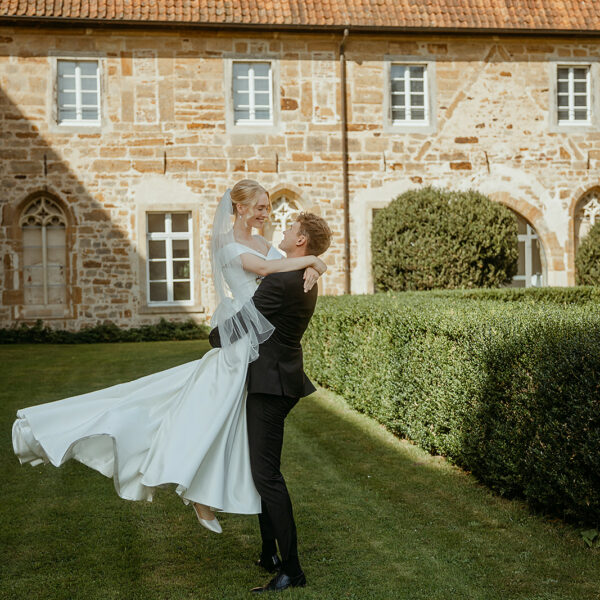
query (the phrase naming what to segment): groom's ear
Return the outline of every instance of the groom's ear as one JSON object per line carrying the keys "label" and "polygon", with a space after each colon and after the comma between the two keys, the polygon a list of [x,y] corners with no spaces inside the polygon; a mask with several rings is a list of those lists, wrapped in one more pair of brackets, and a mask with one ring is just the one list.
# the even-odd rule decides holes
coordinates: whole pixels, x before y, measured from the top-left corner
{"label": "groom's ear", "polygon": [[299,247],[303,247],[305,248],[308,242],[308,240],[306,236],[302,234],[300,234],[297,238],[296,242],[296,246]]}

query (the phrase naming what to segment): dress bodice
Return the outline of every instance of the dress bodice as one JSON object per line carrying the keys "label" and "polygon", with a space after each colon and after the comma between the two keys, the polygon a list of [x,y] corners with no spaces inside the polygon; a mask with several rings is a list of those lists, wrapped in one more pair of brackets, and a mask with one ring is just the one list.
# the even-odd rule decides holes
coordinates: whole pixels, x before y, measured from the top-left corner
{"label": "dress bodice", "polygon": [[[252,297],[260,282],[260,277],[250,271],[242,270],[242,273],[236,272],[236,281],[229,281],[227,282],[235,298],[239,300],[246,299]],[[274,260],[283,258],[283,255],[271,244],[266,255],[244,244],[238,242],[234,242],[228,245],[228,249],[232,258],[245,253],[250,253],[266,260]]]}

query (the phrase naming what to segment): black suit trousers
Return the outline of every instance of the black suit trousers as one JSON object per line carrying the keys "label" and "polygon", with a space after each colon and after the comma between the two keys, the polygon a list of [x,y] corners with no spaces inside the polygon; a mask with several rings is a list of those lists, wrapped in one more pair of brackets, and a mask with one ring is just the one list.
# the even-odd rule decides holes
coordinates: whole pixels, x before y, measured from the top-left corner
{"label": "black suit trousers", "polygon": [[299,399],[267,394],[249,393],[247,399],[247,420],[250,460],[253,479],[262,500],[262,513],[258,516],[263,544],[263,548],[272,546],[276,539],[281,555],[283,571],[291,576],[299,574],[301,570],[298,558],[297,541],[297,534],[290,497],[280,467],[285,418]]}

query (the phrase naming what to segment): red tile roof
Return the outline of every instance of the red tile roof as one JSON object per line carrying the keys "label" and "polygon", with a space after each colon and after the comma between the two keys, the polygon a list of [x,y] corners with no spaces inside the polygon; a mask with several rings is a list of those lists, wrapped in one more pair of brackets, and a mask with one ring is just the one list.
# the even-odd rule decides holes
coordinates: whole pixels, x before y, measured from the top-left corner
{"label": "red tile roof", "polygon": [[0,0],[0,20],[22,18],[70,20],[159,23],[183,23],[196,25],[302,27],[328,28],[332,27],[422,29],[458,29],[560,31],[600,32],[600,1],[596,0]]}

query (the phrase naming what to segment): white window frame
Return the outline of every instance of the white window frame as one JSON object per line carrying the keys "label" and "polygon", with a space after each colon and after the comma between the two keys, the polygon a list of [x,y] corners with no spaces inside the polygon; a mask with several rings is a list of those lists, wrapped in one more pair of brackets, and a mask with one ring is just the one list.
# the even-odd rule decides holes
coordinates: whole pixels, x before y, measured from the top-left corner
{"label": "white window frame", "polygon": [[[600,129],[600,123],[598,106],[598,101],[600,97],[600,63],[597,57],[589,56],[580,58],[571,58],[567,60],[555,58],[548,64],[548,75],[549,79],[548,92],[548,130],[552,133],[577,133],[597,131]],[[558,68],[588,68],[588,84],[587,88],[588,100],[588,121],[558,121]]]}
{"label": "white window frame", "polygon": [[[525,288],[546,286],[545,267],[545,255],[543,246],[538,234],[532,226],[524,218],[526,225],[526,233],[522,233],[518,234],[518,241],[525,244],[525,275],[515,275],[511,281],[525,281]],[[532,248],[532,242],[537,239],[540,254],[540,258],[542,273],[533,273]]]}
{"label": "white window frame", "polygon": [[[96,58],[61,58],[56,59],[56,69],[55,73],[56,79],[56,93],[55,97],[56,111],[56,121],[59,126],[74,127],[100,127],[102,122],[101,80],[101,61]],[[60,119],[59,91],[60,87],[59,62],[70,62],[75,63],[75,88],[76,100],[75,109],[78,116],[76,119]],[[81,81],[82,76],[80,64],[84,62],[89,63],[96,63],[97,68],[96,73],[96,87],[98,119],[82,119],[82,113],[81,92],[82,94]]]}
{"label": "white window frame", "polygon": [[[234,112],[233,117],[234,125],[239,126],[273,126],[273,74],[272,61],[268,60],[233,60],[232,65],[231,90],[233,103],[232,107]],[[234,64],[250,64],[248,72],[248,87],[249,105],[248,107],[250,115],[249,119],[235,119],[236,102],[234,88]],[[270,119],[256,119],[255,116],[256,107],[255,102],[255,81],[254,64],[269,64],[269,73],[268,80],[269,86],[268,90],[269,100],[269,109]]]}
{"label": "white window frame", "polygon": [[[392,125],[427,125],[429,121],[428,93],[428,72],[426,64],[406,64],[393,62],[390,66],[390,92],[391,96],[390,103],[390,108]],[[423,96],[423,105],[413,107],[410,102],[413,94],[412,85],[413,80],[410,75],[410,71],[411,67],[423,68],[423,92],[414,92]],[[392,78],[392,71],[395,66],[405,67],[406,71],[402,79],[405,87],[404,92],[397,92],[393,91],[393,84],[396,79]],[[406,115],[404,119],[395,119],[393,97],[396,95],[405,97],[405,103],[404,108]],[[423,119],[411,119],[413,110],[423,110]]]}
{"label": "white window frame", "polygon": [[[224,56],[224,67],[223,71],[226,109],[226,130],[234,134],[247,134],[256,135],[267,134],[272,135],[280,132],[280,92],[279,88],[280,74],[280,62],[276,56],[264,56],[257,57],[235,53]],[[233,89],[233,63],[260,63],[270,63],[270,84],[269,95],[271,115],[271,120],[245,120],[235,121],[235,103]]]}
{"label": "white window frame", "polygon": [[[588,126],[592,124],[591,113],[592,115],[591,95],[591,64],[557,64],[556,71],[556,118],[558,125],[581,126]],[[582,93],[575,93],[574,88],[574,69],[586,69],[586,90],[585,94],[586,100],[586,107],[576,107],[574,101],[576,96],[582,96]],[[558,73],[560,69],[568,69],[568,90],[567,95],[568,99],[568,103],[567,107],[560,107],[558,103],[558,98],[559,94],[558,89]],[[574,114],[575,110],[586,110],[587,118],[584,120],[574,118]],[[569,114],[569,119],[559,119],[558,113],[566,109]]]}
{"label": "white window frame", "polygon": [[[383,112],[384,116],[384,133],[412,133],[431,134],[435,133],[437,128],[436,115],[436,63],[433,56],[399,56],[385,55],[384,84],[385,88]],[[424,68],[424,120],[412,120],[408,119],[400,120],[393,118],[392,101],[392,67],[399,65],[409,67],[419,66]],[[406,98],[410,97],[409,88],[405,87]],[[406,110],[410,110],[408,103]]]}
{"label": "white window frame", "polygon": [[[146,248],[146,296],[148,306],[194,306],[194,288],[195,284],[194,277],[193,236],[193,220],[191,211],[167,210],[149,210],[145,214]],[[154,260],[150,258],[149,241],[165,241],[165,242],[167,297],[167,301],[151,301],[150,296],[150,264]],[[173,261],[172,242],[178,240],[187,240],[189,245],[189,251],[190,275],[189,279],[182,279],[174,280],[173,275]],[[190,287],[190,300],[173,300],[173,284],[178,281],[189,281]],[[148,214],[165,214],[165,232],[148,232]],[[172,232],[171,219],[172,214],[184,214],[188,215],[188,232]],[[154,259],[162,263],[163,259]]]}

